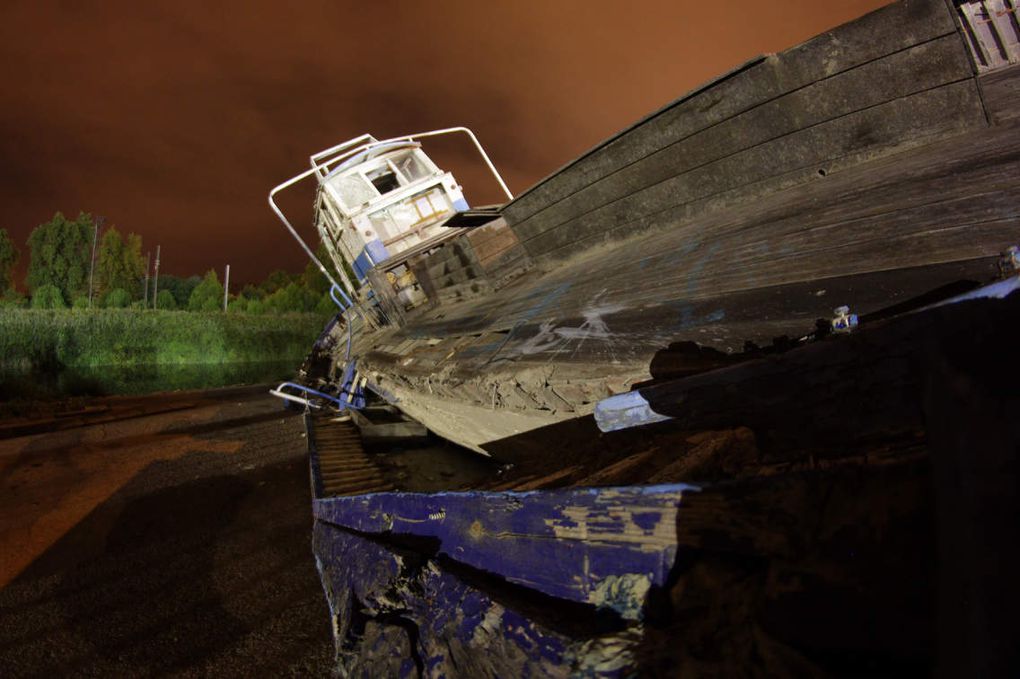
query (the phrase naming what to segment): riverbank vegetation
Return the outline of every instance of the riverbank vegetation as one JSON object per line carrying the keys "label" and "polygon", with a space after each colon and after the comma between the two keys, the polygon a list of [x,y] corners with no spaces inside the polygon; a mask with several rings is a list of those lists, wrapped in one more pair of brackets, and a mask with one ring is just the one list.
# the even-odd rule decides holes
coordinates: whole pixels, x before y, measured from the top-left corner
{"label": "riverbank vegetation", "polygon": [[0,316],[0,367],[53,371],[68,367],[180,365],[301,360],[323,329],[325,321],[322,315],[313,313],[293,313],[277,316],[255,316],[233,313],[135,310],[129,309],[63,310],[5,309]]}
{"label": "riverbank vegetation", "polygon": [[[303,312],[331,315],[337,310],[329,295],[329,283],[311,263],[302,273],[293,274],[280,270],[272,272],[259,284],[250,283],[235,291],[225,290],[215,269],[202,275],[178,276],[158,273],[158,258],[154,269],[150,251],[144,257],[141,237],[135,234],[122,235],[116,227],[102,228],[102,222],[83,212],[72,220],[57,212],[52,219],[37,226],[26,239],[30,257],[24,283],[24,292],[15,285],[14,270],[21,253],[4,229],[0,229],[0,309],[146,309],[209,312],[223,311],[259,315],[275,315]],[[317,256],[330,268],[335,279],[342,279],[332,268],[327,254],[320,248]]]}
{"label": "riverbank vegetation", "polygon": [[266,363],[283,361],[300,362],[337,308],[329,296],[329,283],[311,264],[301,274],[275,270],[260,283],[245,285],[231,295],[213,269],[200,276],[155,275],[151,258],[142,255],[142,239],[134,234],[123,235],[114,227],[102,229],[101,222],[84,213],[71,220],[58,213],[51,220],[39,225],[26,240],[30,256],[22,290],[15,285],[13,273],[21,254],[4,229],[0,229],[0,372],[54,374],[70,369],[166,367]]}

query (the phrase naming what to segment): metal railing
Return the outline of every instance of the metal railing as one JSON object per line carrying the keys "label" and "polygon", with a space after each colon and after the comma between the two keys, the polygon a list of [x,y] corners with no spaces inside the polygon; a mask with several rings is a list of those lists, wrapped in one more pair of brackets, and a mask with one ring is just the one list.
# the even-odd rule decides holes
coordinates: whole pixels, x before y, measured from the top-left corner
{"label": "metal railing", "polygon": [[[469,128],[458,126],[382,140],[377,140],[368,133],[323,150],[310,156],[311,168],[277,185],[269,192],[268,202],[272,210],[311,260],[333,287],[342,289],[338,283],[293,226],[274,199],[278,193],[315,174],[321,185],[329,166],[380,145],[401,141],[412,141],[419,139],[457,133],[467,134],[508,199],[512,200],[513,196],[473,132]],[[351,304],[346,310],[348,324],[352,322],[351,314],[352,310],[358,314],[366,324],[375,327],[375,322],[366,315],[359,305]]]}
{"label": "metal railing", "polygon": [[373,148],[400,142],[413,142],[420,139],[464,132],[468,136],[491,173],[508,199],[513,201],[513,195],[475,135],[469,128],[459,126],[379,140],[369,135],[362,135],[312,155],[309,159],[313,170],[319,173],[320,179],[324,179],[329,171],[329,166],[342,162],[360,153],[368,151]]}

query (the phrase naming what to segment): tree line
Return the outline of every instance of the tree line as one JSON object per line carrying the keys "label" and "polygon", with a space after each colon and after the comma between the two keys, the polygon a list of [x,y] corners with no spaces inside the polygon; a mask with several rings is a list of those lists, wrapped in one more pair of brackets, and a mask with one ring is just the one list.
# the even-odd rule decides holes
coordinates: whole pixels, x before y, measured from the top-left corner
{"label": "tree line", "polygon": [[[90,214],[82,212],[72,221],[58,211],[52,219],[37,226],[28,237],[29,261],[25,283],[29,295],[22,294],[14,284],[14,270],[21,253],[5,229],[0,229],[0,307],[28,307],[37,309],[92,308],[155,308],[164,310],[217,311],[223,308],[224,288],[215,270],[187,277],[162,274],[149,280],[140,236],[132,233],[124,235],[115,227],[105,229],[95,244],[96,222]],[[292,274],[282,270],[275,271],[259,284],[247,284],[236,294],[228,296],[228,311],[261,314],[296,312],[336,313],[336,307],[329,296],[329,283],[310,262],[302,273]],[[329,258],[320,246],[319,259],[329,266]]]}

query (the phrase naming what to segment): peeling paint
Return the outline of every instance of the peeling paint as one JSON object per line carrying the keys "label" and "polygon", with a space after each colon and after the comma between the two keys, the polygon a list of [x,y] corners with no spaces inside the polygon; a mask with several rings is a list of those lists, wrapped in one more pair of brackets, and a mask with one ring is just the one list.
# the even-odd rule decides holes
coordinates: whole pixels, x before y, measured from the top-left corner
{"label": "peeling paint", "polygon": [[650,575],[637,574],[626,574],[618,576],[609,576],[599,582],[597,587],[589,595],[589,602],[601,608],[608,608],[616,611],[626,620],[641,620],[643,605],[652,584]]}

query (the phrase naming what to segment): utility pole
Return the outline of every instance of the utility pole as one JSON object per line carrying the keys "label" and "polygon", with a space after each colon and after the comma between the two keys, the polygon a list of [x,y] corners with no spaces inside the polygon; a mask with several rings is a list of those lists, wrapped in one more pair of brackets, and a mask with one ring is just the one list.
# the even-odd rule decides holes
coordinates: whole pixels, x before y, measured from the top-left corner
{"label": "utility pole", "polygon": [[229,289],[230,267],[228,263],[225,268],[225,274],[223,306],[224,313],[227,309]]}
{"label": "utility pole", "polygon": [[89,307],[90,309],[92,307],[93,295],[93,279],[95,263],[98,236],[98,232],[104,221],[104,216],[97,216],[94,220],[94,235],[90,262],[89,285],[88,297]]}
{"label": "utility pole", "polygon": [[158,274],[160,262],[160,245],[157,245],[157,249],[155,263],[153,278],[153,309],[157,308],[158,278]]}
{"label": "utility pole", "polygon": [[148,309],[149,303],[148,293],[149,287],[149,282],[151,262],[151,251],[147,251],[146,267],[145,271],[143,296],[144,302],[144,307]]}

